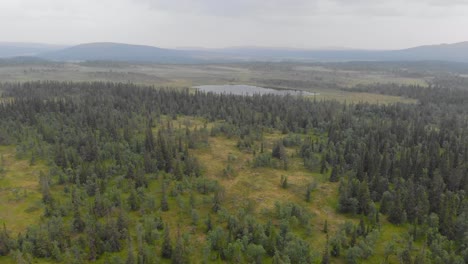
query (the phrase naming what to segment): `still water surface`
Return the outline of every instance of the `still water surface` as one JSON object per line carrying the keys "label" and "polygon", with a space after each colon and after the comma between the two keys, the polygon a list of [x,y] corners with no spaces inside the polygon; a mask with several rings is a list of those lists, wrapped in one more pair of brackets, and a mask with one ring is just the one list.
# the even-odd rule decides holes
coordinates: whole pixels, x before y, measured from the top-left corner
{"label": "still water surface", "polygon": [[314,93],[296,90],[280,90],[255,86],[247,85],[202,85],[193,87],[204,92],[212,92],[218,94],[223,94],[244,95],[251,96],[255,94],[262,95],[268,94],[279,95],[307,96],[311,96],[315,95]]}

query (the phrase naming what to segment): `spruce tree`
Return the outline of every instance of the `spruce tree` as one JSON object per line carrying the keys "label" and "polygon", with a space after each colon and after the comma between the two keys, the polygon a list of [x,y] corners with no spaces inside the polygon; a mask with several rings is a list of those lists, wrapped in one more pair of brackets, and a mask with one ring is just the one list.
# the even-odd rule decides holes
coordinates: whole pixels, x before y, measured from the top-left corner
{"label": "spruce tree", "polygon": [[329,240],[328,235],[327,233],[326,245],[325,243],[325,248],[322,255],[321,264],[328,264],[330,263],[330,259],[329,244]]}
{"label": "spruce tree", "polygon": [[6,229],[6,225],[4,223],[3,225],[3,229],[4,230],[0,231],[0,256],[5,256],[9,254],[11,249],[11,241]]}
{"label": "spruce tree", "polygon": [[338,169],[335,165],[332,169],[331,174],[329,180],[331,182],[338,182],[339,180],[338,173]]}
{"label": "spruce tree", "polygon": [[169,207],[166,189],[166,183],[163,182],[162,185],[162,191],[161,206],[161,210],[164,212],[169,211]]}
{"label": "spruce tree", "polygon": [[163,241],[161,249],[161,255],[162,257],[167,259],[171,259],[173,251],[173,250],[171,242],[169,226],[168,224],[165,224],[164,231]]}

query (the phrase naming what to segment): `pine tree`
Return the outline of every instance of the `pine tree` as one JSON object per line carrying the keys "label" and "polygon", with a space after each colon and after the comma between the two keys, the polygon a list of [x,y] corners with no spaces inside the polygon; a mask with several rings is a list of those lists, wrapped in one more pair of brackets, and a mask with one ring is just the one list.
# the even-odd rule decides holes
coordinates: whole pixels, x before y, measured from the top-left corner
{"label": "pine tree", "polygon": [[313,190],[313,188],[312,184],[309,184],[306,189],[305,200],[306,202],[310,202],[311,200],[311,194]]}
{"label": "pine tree", "polygon": [[388,221],[394,224],[401,224],[403,223],[405,219],[404,215],[405,213],[402,204],[401,205],[400,195],[395,195],[394,198],[392,205],[389,212]]}
{"label": "pine tree", "polygon": [[[153,153],[155,148],[154,139],[153,132],[152,134],[152,129],[150,125],[148,125],[145,132],[145,149],[147,153]],[[151,122],[152,121],[148,122],[151,123]]]}
{"label": "pine tree", "polygon": [[208,214],[207,220],[205,221],[206,227],[206,231],[207,233],[212,230],[213,227],[212,224],[211,214]]}
{"label": "pine tree", "polygon": [[182,264],[189,263],[188,253],[183,239],[180,234],[180,230],[178,228],[177,235],[176,245],[172,254],[172,263],[177,264]]}
{"label": "pine tree", "polygon": [[358,197],[357,197],[359,204],[359,213],[366,215],[370,214],[372,203],[368,186],[367,181],[364,181],[360,184],[358,192]]}
{"label": "pine tree", "polygon": [[44,173],[41,170],[40,173],[39,178],[41,191],[42,195],[42,199],[45,204],[50,204],[54,201],[52,201],[52,196],[50,190],[50,183],[49,185],[50,180],[48,176]]}
{"label": "pine tree", "polygon": [[85,227],[85,222],[82,220],[81,215],[79,209],[80,208],[76,208],[74,213],[73,222],[73,227],[74,231],[80,233],[84,231]]}
{"label": "pine tree", "polygon": [[332,249],[331,250],[331,255],[334,257],[339,257],[341,253],[341,243],[338,239],[334,238],[336,239],[332,239],[331,244]]}
{"label": "pine tree", "polygon": [[275,250],[275,252],[272,260],[272,264],[283,264],[285,263],[282,259],[280,254],[278,250]]}
{"label": "pine tree", "polygon": [[272,157],[275,158],[279,159],[281,160],[283,169],[286,170],[288,169],[288,164],[289,166],[286,150],[284,146],[282,141],[280,140],[281,141],[277,141],[272,151]]}
{"label": "pine tree", "polygon": [[287,189],[288,187],[288,176],[282,175],[280,181],[281,186],[283,189]]}
{"label": "pine tree", "polygon": [[3,223],[3,229],[0,233],[0,256],[5,256],[9,254],[11,249],[11,243],[10,238],[7,232],[5,223],[4,225]]}
{"label": "pine tree", "polygon": [[161,255],[162,257],[167,259],[171,259],[173,250],[171,242],[170,235],[169,225],[167,224],[166,223],[164,230],[163,242],[161,250]]}
{"label": "pine tree", "polygon": [[161,210],[164,212],[169,211],[169,206],[167,198],[166,187],[166,183],[162,183],[162,191],[161,206]]}
{"label": "pine tree", "polygon": [[330,262],[329,244],[329,240],[328,235],[327,233],[327,237],[324,251],[322,255],[322,257],[321,264],[329,264]]}
{"label": "pine tree", "polygon": [[332,169],[331,174],[329,180],[331,182],[338,182],[339,180],[338,173],[338,169],[335,165]]}
{"label": "pine tree", "polygon": [[221,205],[224,195],[224,189],[221,187],[219,187],[214,194],[213,201],[212,211],[216,213],[217,212],[221,209]]}
{"label": "pine tree", "polygon": [[143,245],[144,228],[143,227],[141,224],[138,224],[136,229],[137,237],[137,263],[140,264],[144,264],[146,261],[145,251]]}
{"label": "pine tree", "polygon": [[358,236],[365,236],[366,232],[365,223],[364,225],[364,220],[361,218],[358,226],[356,231]]}
{"label": "pine tree", "polygon": [[128,198],[128,202],[131,211],[136,211],[140,209],[140,199],[135,189],[136,188],[132,188],[132,189]]}
{"label": "pine tree", "polygon": [[125,263],[128,264],[136,264],[135,256],[133,250],[133,244],[131,240],[132,239],[128,239],[128,247],[127,258]]}
{"label": "pine tree", "polygon": [[322,156],[320,164],[321,164],[320,167],[320,173],[323,174],[328,170],[327,165],[327,164],[326,160],[324,156]]}

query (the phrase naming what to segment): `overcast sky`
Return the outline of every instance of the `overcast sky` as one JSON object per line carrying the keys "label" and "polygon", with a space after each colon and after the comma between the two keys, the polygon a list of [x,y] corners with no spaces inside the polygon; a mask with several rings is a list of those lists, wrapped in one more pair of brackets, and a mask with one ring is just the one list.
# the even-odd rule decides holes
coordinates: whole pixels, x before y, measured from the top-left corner
{"label": "overcast sky", "polygon": [[301,48],[338,47],[384,49],[404,48],[426,44],[450,43],[468,41],[468,0],[0,0],[0,41],[23,42],[37,42],[61,44],[72,44],[107,41],[150,45],[169,48],[180,47],[208,47],[212,48],[242,46],[290,47]]}

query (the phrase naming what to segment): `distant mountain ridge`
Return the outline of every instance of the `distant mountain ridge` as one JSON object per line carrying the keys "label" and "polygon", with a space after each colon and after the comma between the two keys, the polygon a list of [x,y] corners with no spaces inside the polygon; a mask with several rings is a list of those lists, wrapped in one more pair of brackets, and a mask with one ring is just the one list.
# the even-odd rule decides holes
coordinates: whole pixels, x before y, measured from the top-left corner
{"label": "distant mountain ridge", "polygon": [[162,63],[189,63],[212,62],[271,61],[335,62],[344,61],[447,61],[468,63],[468,42],[463,42],[451,44],[428,45],[399,50],[369,50],[347,49],[325,49],[313,50],[285,48],[239,47],[216,49],[195,48],[177,49],[165,49],[152,46],[105,42],[89,43],[63,48],[45,46],[23,45],[4,44],[0,43],[0,57],[32,56],[55,61],[116,61]]}
{"label": "distant mountain ridge", "polygon": [[396,51],[397,55],[408,58],[410,60],[440,60],[464,62],[468,62],[468,41],[451,44],[429,45],[422,46]]}
{"label": "distant mountain ridge", "polygon": [[184,51],[168,49],[164,49],[151,46],[126,44],[107,42],[101,42],[97,43],[92,43],[82,44],[57,51],[41,54],[40,57],[53,60],[68,61],[88,61],[93,60],[108,61],[124,61],[147,62],[173,62],[189,60],[188,54]]}
{"label": "distant mountain ridge", "polygon": [[35,43],[31,43],[9,42],[0,42],[0,58],[16,57],[25,56],[34,56],[46,52],[50,52],[62,49],[66,46]]}

